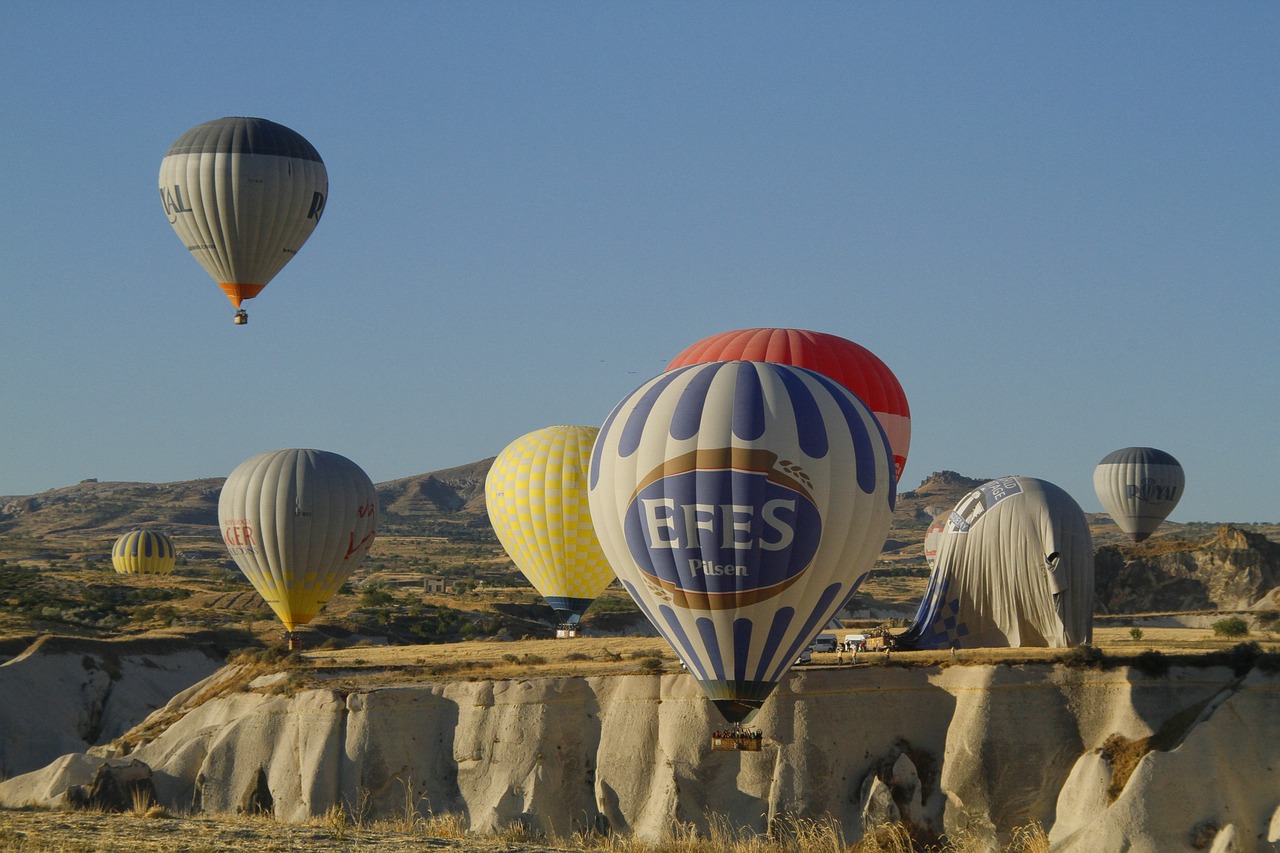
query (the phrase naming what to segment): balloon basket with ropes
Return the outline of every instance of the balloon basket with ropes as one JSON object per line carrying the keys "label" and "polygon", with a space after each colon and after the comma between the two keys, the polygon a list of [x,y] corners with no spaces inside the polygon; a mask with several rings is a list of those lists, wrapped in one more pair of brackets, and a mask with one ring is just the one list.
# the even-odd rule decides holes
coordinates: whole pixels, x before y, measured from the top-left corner
{"label": "balloon basket with ropes", "polygon": [[561,623],[556,626],[556,631],[555,635],[557,639],[567,639],[576,638],[581,635],[581,627],[579,623]]}
{"label": "balloon basket with ropes", "polygon": [[712,737],[712,749],[719,751],[761,751],[763,738],[759,729],[735,724],[729,728],[715,731]]}
{"label": "balloon basket with ropes", "polygon": [[285,636],[287,651],[292,652],[302,650],[302,641],[301,637],[297,632],[291,631],[286,631]]}
{"label": "balloon basket with ropes", "polygon": [[248,316],[247,311],[243,309],[239,309],[235,313],[233,321],[234,325],[246,325],[248,322]]}

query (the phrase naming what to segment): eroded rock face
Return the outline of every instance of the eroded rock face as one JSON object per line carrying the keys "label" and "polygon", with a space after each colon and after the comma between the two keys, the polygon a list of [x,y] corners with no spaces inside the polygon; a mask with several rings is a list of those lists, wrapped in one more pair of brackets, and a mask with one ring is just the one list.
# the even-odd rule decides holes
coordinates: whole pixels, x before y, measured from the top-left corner
{"label": "eroded rock face", "polygon": [[1142,548],[1104,546],[1095,552],[1095,602],[1100,613],[1141,613],[1204,610],[1241,610],[1251,608],[1280,585],[1280,545],[1263,536],[1228,525],[1219,529],[1214,539],[1200,547],[1163,553],[1144,554]]}
{"label": "eroded rock face", "polygon": [[82,751],[120,736],[181,691],[211,675],[223,666],[223,659],[210,649],[168,641],[100,641],[71,638],[48,638],[34,643],[26,652],[0,665],[0,780],[40,768],[62,755]]}
{"label": "eroded rock face", "polygon": [[[795,674],[779,687],[757,720],[767,739],[761,753],[713,752],[709,734],[723,723],[691,678],[682,674],[487,681],[393,687],[346,694],[316,688],[290,696],[240,692],[192,707],[180,720],[129,757],[147,764],[157,797],[166,807],[224,812],[266,808],[282,821],[302,821],[339,805],[369,817],[404,817],[406,812],[459,814],[474,832],[493,832],[515,823],[567,837],[580,829],[603,829],[658,840],[679,821],[707,831],[714,816],[762,832],[786,818],[836,819],[850,841],[888,821],[909,821],[921,838],[963,833],[1001,847],[1029,822],[1040,822],[1060,851],[1187,849],[1191,839],[1244,851],[1269,849],[1280,822],[1280,676],[1254,671],[1242,678],[1225,668],[1174,668],[1161,678],[1126,669],[1098,670],[1046,666],[829,669]],[[0,805],[56,802],[70,784],[84,784],[97,765],[67,758],[47,769],[0,783]],[[1139,760],[1116,798],[1108,793],[1116,775],[1101,749],[1113,737],[1156,745]]]}
{"label": "eroded rock face", "polygon": [[1158,851],[1175,850],[1267,851],[1280,848],[1280,751],[1276,747],[1280,726],[1277,678],[1254,671],[1240,681],[1229,683],[1203,703],[1199,714],[1170,717],[1154,739],[1160,747],[1143,754],[1122,788],[1112,800],[1113,774],[1104,755],[1095,748],[1078,759],[1057,800],[1057,819],[1049,834],[1055,850],[1110,850],[1125,849]]}

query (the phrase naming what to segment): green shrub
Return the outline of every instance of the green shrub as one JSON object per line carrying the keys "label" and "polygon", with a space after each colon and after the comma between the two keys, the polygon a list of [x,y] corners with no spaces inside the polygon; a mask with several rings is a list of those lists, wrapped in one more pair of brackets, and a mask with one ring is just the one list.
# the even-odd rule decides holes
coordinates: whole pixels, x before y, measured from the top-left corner
{"label": "green shrub", "polygon": [[1240,637],[1249,635],[1249,628],[1247,623],[1242,619],[1238,617],[1231,617],[1214,622],[1212,626],[1215,636],[1222,637]]}
{"label": "green shrub", "polygon": [[390,604],[394,601],[394,596],[388,591],[380,585],[374,584],[366,587],[362,592],[360,598],[360,605],[367,608]]}
{"label": "green shrub", "polygon": [[1133,640],[1141,640],[1143,636],[1143,632],[1141,628],[1135,626],[1131,628],[1129,632],[1130,636]]}

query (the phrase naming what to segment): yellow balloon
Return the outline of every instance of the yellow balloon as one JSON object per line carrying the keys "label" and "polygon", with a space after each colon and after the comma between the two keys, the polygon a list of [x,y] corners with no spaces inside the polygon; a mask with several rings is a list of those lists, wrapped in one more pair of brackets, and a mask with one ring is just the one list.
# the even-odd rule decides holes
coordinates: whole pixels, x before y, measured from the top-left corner
{"label": "yellow balloon", "polygon": [[124,534],[117,539],[112,548],[112,562],[116,572],[120,574],[169,574],[174,568],[176,557],[173,541],[164,533],[143,529],[137,529]]}
{"label": "yellow balloon", "polygon": [[588,508],[587,474],[598,427],[554,426],[528,433],[509,444],[496,458],[485,480],[486,504],[490,521],[503,547],[521,571],[564,622],[577,622],[590,604],[616,576],[600,547]]}

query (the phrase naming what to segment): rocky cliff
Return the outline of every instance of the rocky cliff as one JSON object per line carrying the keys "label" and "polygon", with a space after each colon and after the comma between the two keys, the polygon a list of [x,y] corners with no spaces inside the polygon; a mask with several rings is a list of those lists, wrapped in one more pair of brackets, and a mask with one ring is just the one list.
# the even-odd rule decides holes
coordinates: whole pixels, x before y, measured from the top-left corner
{"label": "rocky cliff", "polygon": [[1209,541],[1196,544],[1156,539],[1136,546],[1104,546],[1095,552],[1095,599],[1098,611],[1104,613],[1140,613],[1207,610],[1277,609],[1280,583],[1280,545],[1264,536],[1225,524]]}
{"label": "rocky cliff", "polygon": [[[417,684],[353,691],[310,689],[289,693],[287,673],[258,677],[249,688],[193,703],[238,678],[229,668],[156,715],[178,720],[116,763],[145,762],[161,802],[173,808],[225,811],[263,808],[284,821],[301,821],[339,804],[368,816],[403,816],[406,809],[457,813],[473,831],[494,831],[516,822],[563,835],[589,827],[659,839],[679,821],[706,830],[713,815],[762,832],[781,817],[835,817],[851,840],[882,821],[908,820],[923,834],[970,833],[1003,845],[1018,827],[1039,821],[1058,851],[1210,849],[1248,851],[1272,850],[1280,836],[1280,675],[1243,666],[1175,667],[1158,676],[1129,668],[1093,669],[1054,665],[846,668],[793,674],[767,703],[757,722],[766,736],[760,753],[711,751],[708,736],[722,722],[689,675],[675,674]],[[0,805],[61,802],[75,785],[87,785],[105,759],[81,754],[0,784]]]}
{"label": "rocky cliff", "polygon": [[210,645],[173,639],[153,640],[96,641],[65,637],[45,637],[35,642],[21,654],[0,665],[0,779],[35,770],[61,754],[80,751],[114,740],[183,690],[221,669],[225,655]]}

